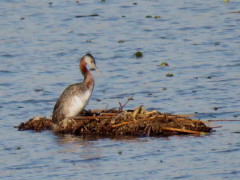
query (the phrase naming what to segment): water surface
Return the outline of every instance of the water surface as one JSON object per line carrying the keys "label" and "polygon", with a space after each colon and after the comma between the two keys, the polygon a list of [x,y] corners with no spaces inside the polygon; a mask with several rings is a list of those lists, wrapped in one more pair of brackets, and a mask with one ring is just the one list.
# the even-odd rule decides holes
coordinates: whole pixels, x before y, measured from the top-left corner
{"label": "water surface", "polygon": [[[104,76],[95,76],[96,84],[93,96],[87,108],[96,109],[118,107],[118,102],[124,103],[126,99],[133,96],[134,100],[125,107],[132,109],[142,104],[148,109],[157,109],[157,111],[186,114],[196,114],[197,118],[204,120],[213,119],[226,119],[239,120],[240,114],[240,75],[239,71],[240,65],[239,46],[240,48],[239,12],[240,2],[232,0],[229,4],[215,0],[211,1],[203,0],[198,2],[190,0],[186,1],[125,1],[78,1],[50,1],[29,1],[1,0],[0,5],[0,106],[0,175],[1,179],[141,179],[240,179],[240,122],[218,122],[212,126],[223,126],[210,135],[201,137],[189,136],[176,136],[165,138],[155,138],[151,137],[118,139],[104,138],[100,139],[76,137],[70,135],[58,136],[48,131],[39,133],[29,131],[21,132],[12,127],[37,115],[50,116],[56,99],[68,85],[83,80],[78,68],[79,58],[90,51],[95,57],[98,65]],[[137,59],[132,55],[137,51],[143,51],[143,58]],[[169,67],[163,67],[157,66],[163,62],[168,62]],[[172,78],[166,77],[166,73],[174,73]],[[153,18],[146,18],[149,14]],[[158,20],[155,16],[162,16]],[[94,14],[99,16],[88,16]]]}

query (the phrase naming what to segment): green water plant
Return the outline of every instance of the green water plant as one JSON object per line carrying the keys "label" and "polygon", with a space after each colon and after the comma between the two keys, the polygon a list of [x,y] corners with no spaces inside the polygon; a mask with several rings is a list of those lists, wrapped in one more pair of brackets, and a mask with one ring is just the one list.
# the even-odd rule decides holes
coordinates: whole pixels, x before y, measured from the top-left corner
{"label": "green water plant", "polygon": [[152,18],[152,16],[150,15],[148,15],[144,17],[148,18]]}
{"label": "green water plant", "polygon": [[166,76],[167,77],[173,77],[175,75],[171,73],[167,73]]}
{"label": "green water plant", "polygon": [[143,53],[139,51],[135,52],[134,56],[137,58],[142,58],[143,57]]}
{"label": "green water plant", "polygon": [[157,66],[164,66],[162,67],[168,66],[170,65],[166,62],[162,62],[162,63]]}
{"label": "green water plant", "polygon": [[118,43],[124,43],[126,41],[122,40],[119,40]]}

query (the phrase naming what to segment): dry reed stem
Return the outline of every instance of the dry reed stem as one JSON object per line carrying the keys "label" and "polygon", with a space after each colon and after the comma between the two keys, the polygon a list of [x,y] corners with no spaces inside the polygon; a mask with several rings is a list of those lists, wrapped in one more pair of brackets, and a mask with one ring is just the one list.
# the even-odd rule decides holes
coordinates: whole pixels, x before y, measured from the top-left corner
{"label": "dry reed stem", "polygon": [[112,127],[118,127],[128,124],[135,123],[139,121],[153,120],[156,118],[152,117],[150,118],[140,119],[129,121],[122,121],[122,122],[118,124],[112,125]]}
{"label": "dry reed stem", "polygon": [[73,119],[78,120],[87,120],[102,119],[108,119],[113,117],[111,116],[75,116],[77,117],[73,117]]}
{"label": "dry reed stem", "polygon": [[240,121],[240,120],[208,120],[208,122],[220,121],[224,122],[225,121]]}
{"label": "dry reed stem", "polygon": [[163,129],[165,130],[174,131],[182,132],[186,133],[195,134],[201,134],[206,132],[195,131],[189,130],[187,130],[175,128],[164,127]]}
{"label": "dry reed stem", "polygon": [[99,109],[95,110],[90,111],[93,113],[97,113],[102,112],[109,111],[109,109]]}
{"label": "dry reed stem", "polygon": [[104,115],[109,116],[115,116],[119,114],[120,113],[100,113],[101,116],[106,116]]}

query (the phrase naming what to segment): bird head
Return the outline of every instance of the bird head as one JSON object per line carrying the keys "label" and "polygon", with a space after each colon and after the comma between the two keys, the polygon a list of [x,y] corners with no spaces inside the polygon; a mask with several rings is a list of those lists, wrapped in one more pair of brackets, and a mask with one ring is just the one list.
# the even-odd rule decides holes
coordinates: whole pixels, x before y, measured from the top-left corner
{"label": "bird head", "polygon": [[96,71],[97,73],[101,73],[100,72],[97,67],[96,64],[95,59],[92,55],[88,53],[88,54],[85,55],[84,58],[85,63],[89,65],[91,68],[92,69]]}

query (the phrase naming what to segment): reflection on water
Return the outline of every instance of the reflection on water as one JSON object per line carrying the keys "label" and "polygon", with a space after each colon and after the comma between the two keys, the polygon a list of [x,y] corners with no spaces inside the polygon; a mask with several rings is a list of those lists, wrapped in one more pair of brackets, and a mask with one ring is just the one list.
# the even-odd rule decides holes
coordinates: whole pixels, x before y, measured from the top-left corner
{"label": "reflection on water", "polygon": [[[239,163],[240,143],[239,139],[240,124],[236,122],[230,122],[214,123],[214,126],[223,126],[209,136],[182,136],[151,138],[127,138],[114,139],[109,138],[77,137],[69,135],[57,135],[47,131],[41,133],[17,131],[12,127],[36,115],[50,116],[57,97],[68,85],[81,81],[82,76],[78,68],[78,60],[84,53],[91,52],[96,58],[96,62],[104,76],[96,76],[96,84],[93,96],[87,108],[96,109],[118,107],[118,102],[124,103],[128,98],[133,96],[134,100],[129,102],[125,108],[132,109],[143,103],[148,109],[156,109],[162,112],[191,114],[195,113],[197,118],[204,120],[211,119],[239,119],[240,96],[239,51],[239,13],[230,13],[239,11],[239,2],[233,0],[228,3],[220,1],[183,2],[179,1],[138,1],[134,3],[127,1],[90,1],[86,2],[68,1],[37,1],[13,1],[1,0],[0,5],[1,16],[0,25],[0,77],[0,127],[0,175],[1,179],[60,179],[174,179],[178,178],[187,179],[240,179]],[[135,51],[143,51],[143,57],[138,59],[134,58]],[[158,66],[163,62],[167,62],[170,66],[166,67]],[[166,73],[173,73],[174,77],[166,77]],[[92,14],[97,14],[100,16],[88,16]]]}

